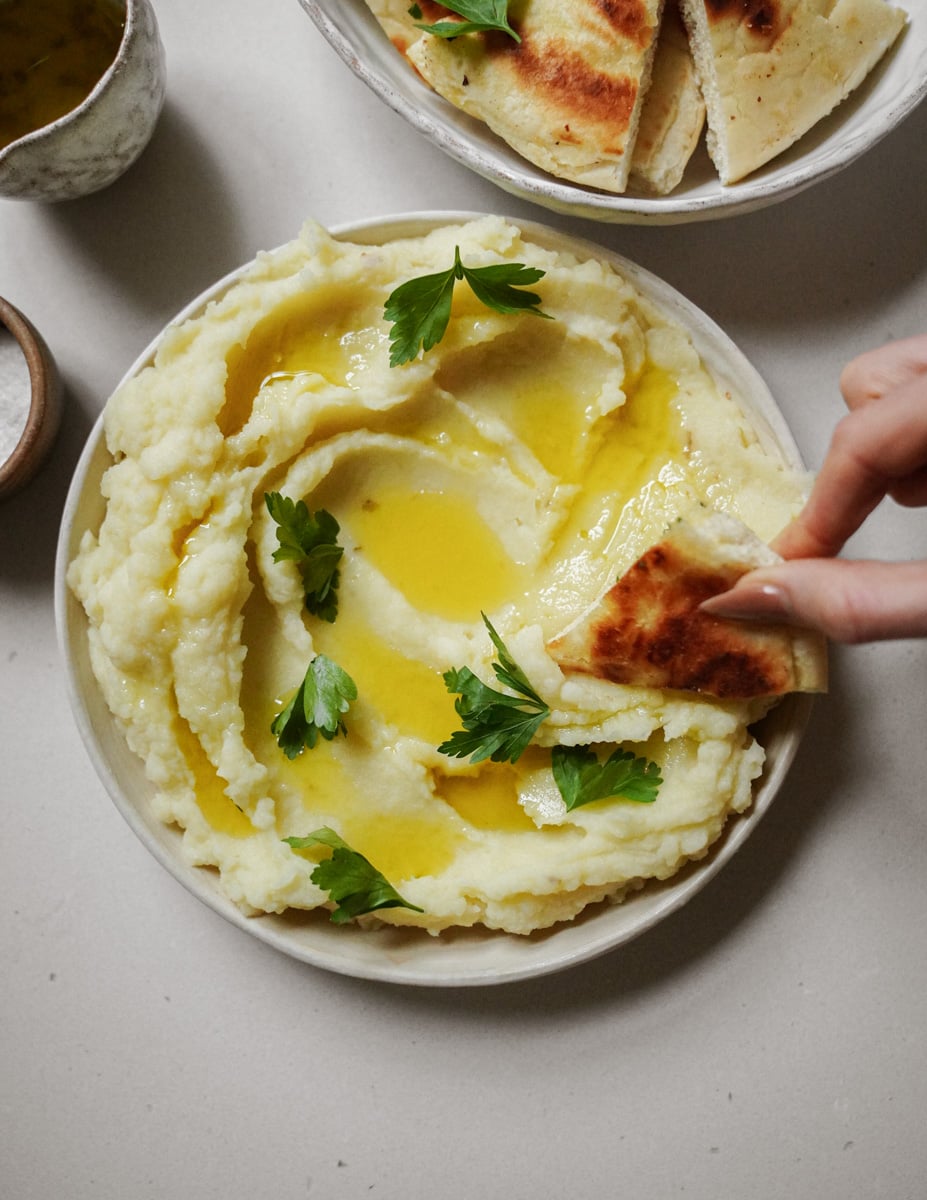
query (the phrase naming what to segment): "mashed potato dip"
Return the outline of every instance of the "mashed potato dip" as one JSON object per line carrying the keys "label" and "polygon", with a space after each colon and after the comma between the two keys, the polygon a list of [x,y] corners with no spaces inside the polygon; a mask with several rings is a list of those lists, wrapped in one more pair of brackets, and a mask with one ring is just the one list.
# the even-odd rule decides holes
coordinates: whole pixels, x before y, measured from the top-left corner
{"label": "mashed potato dip", "polygon": [[[295,849],[284,840],[328,827],[375,866],[409,904],[359,919],[439,930],[477,924],[521,934],[572,918],[587,905],[668,877],[711,847],[731,814],[747,810],[765,755],[749,728],[768,708],[767,701],[731,702],[562,674],[546,644],[593,604],[673,520],[708,506],[735,514],[767,541],[798,511],[805,482],[761,441],[700,360],[687,334],[607,264],[545,249],[501,218],[486,217],[378,246],[347,244],[310,223],[293,243],[261,256],[202,314],[168,329],[151,364],[129,379],[109,402],[103,423],[113,463],[104,476],[105,515],[99,530],[85,533],[67,580],[88,614],[92,666],[108,704],[156,789],[157,815],[181,827],[188,862],[218,869],[227,894],[248,914],[332,907],[331,896],[311,878],[328,849]],[[534,287],[549,318],[494,312],[458,284],[448,331],[438,345],[407,364],[391,368],[384,301],[400,283],[452,265],[456,246],[468,267],[518,261],[546,272]],[[494,654],[483,612],[551,712],[518,762],[472,762],[437,750],[461,724],[443,674],[465,666],[492,686]],[[296,564],[274,559],[278,529],[264,501],[273,492],[335,516],[343,549],[335,621],[310,613]],[[613,797],[567,811],[551,772],[551,746],[593,746],[601,757],[621,746],[658,764],[663,781],[653,804]],[[347,670],[358,688],[339,735],[288,759],[270,729],[318,654]]]}

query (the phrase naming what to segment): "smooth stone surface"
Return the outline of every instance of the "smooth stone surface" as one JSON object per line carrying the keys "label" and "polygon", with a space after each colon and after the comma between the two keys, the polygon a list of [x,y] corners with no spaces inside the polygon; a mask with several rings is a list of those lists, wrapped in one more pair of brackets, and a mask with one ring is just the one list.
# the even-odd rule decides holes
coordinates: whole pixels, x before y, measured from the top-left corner
{"label": "smooth stone surface", "polygon": [[[293,236],[308,215],[329,226],[418,209],[473,209],[540,221],[604,244],[664,278],[720,323],[764,377],[810,466],[817,467],[843,407],[838,372],[854,353],[927,327],[927,106],[840,174],[777,206],[723,221],[661,227],[608,225],[548,211],[510,195],[449,158],[379,100],[337,56],[295,0],[156,0],[172,87],[148,150],[111,188],[63,206],[0,202],[0,291],[31,317],[53,348],[68,389],[62,427],[46,467],[0,507],[0,795],[4,820],[0,865],[0,1196],[14,1200],[539,1200],[643,1195],[658,1200],[921,1200],[927,1175],[927,1021],[927,885],[927,739],[923,735],[927,640],[836,648],[830,695],[816,700],[807,733],[781,792],[732,862],[684,908],[629,944],[560,974],[489,988],[429,989],[351,979],[305,965],[242,933],[188,893],[148,852],[111,803],[91,764],[70,710],[52,610],[55,548],[71,474],[107,396],[167,320],[224,273]],[[927,559],[927,513],[887,502],[872,515],[847,549],[855,557]]]}

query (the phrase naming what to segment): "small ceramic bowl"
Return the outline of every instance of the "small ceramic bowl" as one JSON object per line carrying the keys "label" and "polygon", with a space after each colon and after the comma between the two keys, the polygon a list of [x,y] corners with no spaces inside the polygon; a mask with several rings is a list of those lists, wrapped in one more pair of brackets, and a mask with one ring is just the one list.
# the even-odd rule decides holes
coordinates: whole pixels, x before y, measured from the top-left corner
{"label": "small ceramic bowl", "polygon": [[[59,427],[61,414],[61,381],[54,359],[42,337],[28,319],[4,299],[0,298],[0,338],[12,335],[13,343],[21,351],[28,373],[28,383],[24,386],[21,398],[22,413],[17,409],[20,398],[14,391],[9,413],[5,408],[0,414],[13,419],[18,438],[11,448],[0,440],[0,451],[8,451],[5,456],[0,452],[0,500],[19,489],[33,476],[47,456]],[[5,356],[0,355],[0,367]]]}
{"label": "small ceramic bowl", "polygon": [[0,150],[0,196],[23,200],[58,201],[84,196],[110,184],[134,162],[150,140],[163,104],[165,89],[164,53],[150,0],[125,0],[125,29],[116,57],[83,102],[64,116],[21,137]]}

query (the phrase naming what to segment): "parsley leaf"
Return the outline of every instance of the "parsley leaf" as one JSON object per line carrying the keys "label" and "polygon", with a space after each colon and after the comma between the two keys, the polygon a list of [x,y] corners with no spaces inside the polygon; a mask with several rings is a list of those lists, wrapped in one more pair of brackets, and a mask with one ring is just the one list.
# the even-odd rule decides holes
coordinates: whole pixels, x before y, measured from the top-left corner
{"label": "parsley leaf", "polygon": [[522,40],[508,22],[508,0],[445,0],[441,0],[444,7],[465,18],[463,22],[442,21],[431,25],[418,22],[423,13],[416,3],[408,12],[416,19],[417,27],[435,36],[450,39],[466,33],[496,30],[509,34],[517,43]]}
{"label": "parsley leaf", "polygon": [[335,662],[323,655],[318,655],[311,662],[299,687],[287,706],[280,712],[271,724],[271,731],[277,739],[278,744],[289,759],[294,759],[306,748],[315,748],[319,734],[327,741],[346,731],[342,716],[357,697],[357,687],[349,675]]}
{"label": "parsley leaf", "polygon": [[333,923],[344,923],[359,915],[387,907],[404,907],[420,913],[424,910],[404,900],[380,872],[362,855],[353,849],[329,827],[324,826],[304,837],[288,837],[283,840],[295,849],[309,849],[321,844],[332,848],[332,856],[318,864],[310,876],[312,881],[327,892],[337,905],[331,915]]}
{"label": "parsley leaf", "polygon": [[337,614],[337,589],[339,581],[338,565],[344,550],[336,544],[340,527],[334,517],[323,508],[314,514],[310,513],[304,501],[295,501],[276,492],[265,493],[265,502],[271,516],[277,525],[278,548],[273,555],[274,562],[290,560],[296,563],[302,578],[306,605],[309,612],[330,622],[334,621]]}
{"label": "parsley leaf", "polygon": [[543,278],[545,271],[518,263],[501,263],[470,269],[461,262],[459,246],[455,246],[455,262],[447,271],[420,276],[398,286],[388,297],[384,309],[384,318],[392,324],[390,332],[390,367],[397,366],[413,360],[421,350],[428,351],[443,337],[449,324],[454,287],[457,280],[466,280],[474,294],[485,306],[504,314],[523,312],[548,319],[549,315],[539,309],[541,298],[535,292],[518,290]]}
{"label": "parsley leaf", "polygon": [[604,763],[600,763],[595,753],[587,747],[555,746],[552,751],[552,769],[554,778],[568,811],[601,799],[619,796],[625,799],[648,804],[656,800],[659,787],[663,783],[658,765],[621,748],[616,749]]}
{"label": "parsley leaf", "polygon": [[485,614],[481,615],[500,659],[492,664],[497,680],[518,694],[512,696],[489,687],[466,667],[448,670],[443,676],[448,692],[459,694],[454,706],[465,728],[453,733],[450,738],[438,747],[438,751],[452,757],[463,758],[469,756],[473,764],[488,758],[496,762],[517,761],[540,725],[550,714],[550,710],[533,688],[510,654]]}

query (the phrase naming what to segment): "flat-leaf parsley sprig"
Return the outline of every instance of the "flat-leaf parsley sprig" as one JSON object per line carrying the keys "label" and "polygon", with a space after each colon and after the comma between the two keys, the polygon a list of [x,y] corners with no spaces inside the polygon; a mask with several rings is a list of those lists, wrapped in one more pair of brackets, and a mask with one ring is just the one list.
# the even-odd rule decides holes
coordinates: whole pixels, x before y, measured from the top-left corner
{"label": "flat-leaf parsley sprig", "polygon": [[328,893],[337,906],[331,914],[331,920],[337,924],[345,923],[357,916],[384,908],[401,907],[420,913],[424,910],[404,900],[383,875],[362,855],[353,849],[330,827],[324,826],[304,837],[288,837],[283,840],[295,849],[309,849],[322,845],[330,847],[333,852],[330,858],[319,863],[310,876],[311,880]]}
{"label": "flat-leaf parsley sprig", "polygon": [[303,500],[295,501],[276,492],[264,493],[266,506],[277,527],[276,532],[279,545],[272,555],[275,562],[289,560],[295,563],[302,578],[306,606],[309,612],[329,622],[334,622],[338,608],[337,591],[340,576],[339,565],[344,550],[336,543],[340,528],[335,518],[323,508],[312,514]]}
{"label": "flat-leaf parsley sprig", "polygon": [[299,687],[287,706],[280,712],[271,724],[271,731],[277,739],[278,745],[289,759],[294,759],[306,748],[314,748],[319,736],[329,741],[346,732],[343,716],[357,697],[357,688],[353,679],[334,661],[321,654],[313,658]]}
{"label": "flat-leaf parsley sprig", "polygon": [[459,246],[455,246],[453,266],[447,270],[414,278],[399,286],[388,296],[384,309],[384,317],[390,324],[390,366],[394,367],[413,360],[421,350],[428,351],[443,338],[449,324],[454,287],[457,280],[465,280],[481,303],[502,314],[521,312],[549,319],[549,315],[540,310],[541,297],[535,292],[519,290],[543,278],[545,271],[519,263],[500,263],[474,268],[466,267],[461,260]]}
{"label": "flat-leaf parsley sprig", "polygon": [[473,764],[488,758],[495,762],[515,762],[525,750],[540,725],[550,714],[550,709],[537,693],[510,654],[486,615],[481,615],[500,660],[491,664],[497,680],[517,694],[511,695],[495,690],[484,683],[467,667],[449,670],[443,676],[448,692],[459,694],[454,706],[464,726],[438,747],[438,751],[452,757],[469,757]]}
{"label": "flat-leaf parsley sprig", "polygon": [[433,24],[421,23],[422,11],[418,4],[413,4],[409,11],[419,29],[438,37],[449,39],[468,33],[491,31],[502,31],[520,43],[521,39],[508,22],[508,0],[442,0],[442,5],[463,18],[464,22],[441,21]]}
{"label": "flat-leaf parsley sprig", "polygon": [[619,747],[602,763],[589,747],[557,745],[552,750],[552,770],[555,781],[568,811],[598,800],[617,797],[642,803],[655,802],[662,780],[658,765]]}

